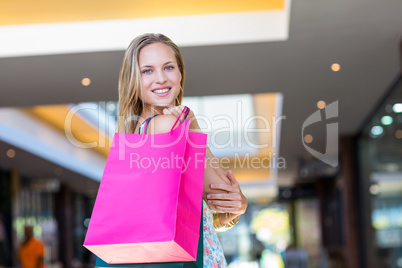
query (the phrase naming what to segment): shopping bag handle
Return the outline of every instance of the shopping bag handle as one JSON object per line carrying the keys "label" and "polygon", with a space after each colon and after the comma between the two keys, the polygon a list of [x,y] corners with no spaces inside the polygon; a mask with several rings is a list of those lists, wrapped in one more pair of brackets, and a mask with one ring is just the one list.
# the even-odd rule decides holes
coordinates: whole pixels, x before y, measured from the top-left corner
{"label": "shopping bag handle", "polygon": [[188,115],[190,110],[187,106],[184,106],[184,107],[178,118],[176,120],[171,129],[171,131],[173,130],[177,123],[183,113],[184,111],[185,113],[185,115],[183,119],[180,123],[180,124],[184,122],[184,121]]}

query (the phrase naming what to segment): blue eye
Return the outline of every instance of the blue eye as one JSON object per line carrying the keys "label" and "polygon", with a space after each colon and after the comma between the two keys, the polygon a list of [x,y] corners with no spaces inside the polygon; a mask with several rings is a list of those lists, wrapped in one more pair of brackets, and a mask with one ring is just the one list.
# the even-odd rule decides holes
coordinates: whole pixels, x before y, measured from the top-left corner
{"label": "blue eye", "polygon": [[168,66],[164,69],[169,70],[171,70],[175,68],[172,66]]}
{"label": "blue eye", "polygon": [[147,74],[152,72],[152,70],[150,69],[146,69],[142,71],[142,73]]}

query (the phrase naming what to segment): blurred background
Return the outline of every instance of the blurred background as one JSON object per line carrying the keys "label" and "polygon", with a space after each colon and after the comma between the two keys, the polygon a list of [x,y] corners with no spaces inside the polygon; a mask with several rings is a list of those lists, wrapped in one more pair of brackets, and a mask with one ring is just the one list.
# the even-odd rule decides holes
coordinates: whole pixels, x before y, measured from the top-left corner
{"label": "blurred background", "polygon": [[234,228],[219,235],[229,267],[342,267],[353,268],[402,267],[402,83],[401,79],[402,53],[402,2],[398,0],[315,1],[311,0],[231,1],[153,1],[148,3],[132,0],[81,1],[15,0],[0,2],[0,267],[20,267],[17,255],[24,237],[24,225],[32,225],[34,234],[46,246],[45,263],[47,267],[94,267],[94,256],[82,246],[118,117],[118,76],[125,49],[135,36],[148,32],[160,32],[171,38],[181,48],[187,72],[183,103],[194,111],[208,139],[209,146],[225,170],[232,168],[249,202],[248,210]]}

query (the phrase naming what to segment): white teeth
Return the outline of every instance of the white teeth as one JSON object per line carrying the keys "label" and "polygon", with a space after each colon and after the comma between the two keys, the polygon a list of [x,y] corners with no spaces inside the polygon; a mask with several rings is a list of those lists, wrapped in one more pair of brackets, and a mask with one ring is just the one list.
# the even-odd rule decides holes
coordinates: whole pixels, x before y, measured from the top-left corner
{"label": "white teeth", "polygon": [[159,93],[164,93],[169,91],[169,89],[157,89],[159,90],[155,90],[152,92]]}

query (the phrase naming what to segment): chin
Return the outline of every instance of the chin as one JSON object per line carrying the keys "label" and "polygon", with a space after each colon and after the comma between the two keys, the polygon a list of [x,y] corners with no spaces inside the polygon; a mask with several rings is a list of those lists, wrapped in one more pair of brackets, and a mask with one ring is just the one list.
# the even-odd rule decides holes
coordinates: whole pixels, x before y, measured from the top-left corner
{"label": "chin", "polygon": [[161,107],[171,107],[173,105],[174,107],[175,103],[174,101],[172,102],[157,102],[153,104],[154,106]]}

